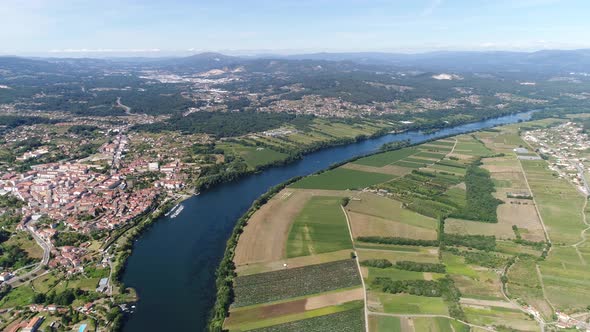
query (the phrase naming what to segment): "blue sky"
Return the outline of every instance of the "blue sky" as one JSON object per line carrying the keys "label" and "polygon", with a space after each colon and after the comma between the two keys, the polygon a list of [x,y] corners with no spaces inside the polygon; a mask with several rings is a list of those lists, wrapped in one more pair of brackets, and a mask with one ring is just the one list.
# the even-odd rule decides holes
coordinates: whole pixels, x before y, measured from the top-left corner
{"label": "blue sky", "polygon": [[590,47],[590,0],[323,0],[173,0],[165,1],[143,0],[0,0],[0,54],[76,54],[89,51],[106,54],[120,52],[150,54],[165,54],[171,52],[221,51],[228,53],[258,53],[268,51],[283,53],[327,51],[362,51],[417,52],[436,50],[510,50],[565,49]]}

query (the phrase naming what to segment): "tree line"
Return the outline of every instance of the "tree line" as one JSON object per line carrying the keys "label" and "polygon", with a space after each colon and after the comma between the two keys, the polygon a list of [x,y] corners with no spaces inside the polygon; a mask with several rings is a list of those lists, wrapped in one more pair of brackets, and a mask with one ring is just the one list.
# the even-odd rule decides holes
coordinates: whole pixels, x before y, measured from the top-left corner
{"label": "tree line", "polygon": [[504,203],[492,195],[495,190],[494,184],[490,176],[489,171],[479,167],[480,163],[479,160],[468,166],[464,179],[466,186],[466,202],[465,207],[451,214],[453,218],[472,220],[493,223],[497,223],[497,214],[496,212],[498,205]]}

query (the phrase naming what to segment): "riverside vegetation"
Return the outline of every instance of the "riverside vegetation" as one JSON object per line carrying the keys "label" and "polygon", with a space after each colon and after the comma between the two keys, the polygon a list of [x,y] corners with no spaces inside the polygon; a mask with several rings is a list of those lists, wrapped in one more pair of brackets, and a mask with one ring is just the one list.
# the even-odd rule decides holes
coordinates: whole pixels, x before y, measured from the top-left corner
{"label": "riverside vegetation", "polygon": [[[535,203],[535,189],[527,195],[515,197],[511,192],[528,190],[520,179],[531,176],[526,167],[522,170],[513,149],[520,143],[518,124],[442,139],[413,146],[401,145],[380,153],[350,160],[308,177],[291,181],[274,189],[252,207],[239,223],[230,242],[218,281],[223,285],[210,329],[273,331],[278,328],[292,331],[301,326],[308,326],[310,331],[316,331],[312,323],[321,319],[336,324],[344,312],[349,313],[349,323],[359,327],[366,322],[363,314],[351,304],[367,295],[368,301],[364,306],[370,331],[385,331],[392,327],[402,331],[418,331],[418,325],[412,328],[409,322],[436,321],[442,330],[453,328],[467,331],[472,326],[492,326],[499,329],[509,327],[524,331],[538,331],[540,322],[548,323],[555,319],[555,310],[584,314],[587,305],[581,301],[565,303],[552,289],[532,292],[526,280],[536,280],[537,285],[547,283],[562,250],[547,241],[529,240],[548,236],[541,225],[544,209],[540,205],[541,217],[529,205]],[[317,224],[300,218],[306,208],[315,204],[313,196],[301,202],[295,200],[299,193],[311,193],[340,202],[344,215],[332,214],[333,226],[351,232],[353,239],[352,248],[339,247],[327,252],[320,250],[326,240]],[[264,204],[273,204],[274,213],[285,217],[291,224],[285,237],[275,234],[273,241],[282,241],[284,250],[271,258],[262,255],[266,240],[244,243],[250,236],[239,238],[239,234],[249,234],[258,222]],[[246,303],[240,280],[249,280],[249,284],[258,284],[257,279],[264,280],[264,288],[291,286],[303,287],[304,292],[286,294],[273,291],[273,297]],[[323,278],[314,276],[314,271],[323,271],[347,262],[348,266],[330,274],[338,276],[329,288]],[[339,284],[341,278],[354,278],[359,272],[364,281],[363,296],[354,295],[359,283]],[[235,250],[261,249],[260,254],[250,254],[248,260],[234,261]],[[570,288],[559,288],[571,294],[584,277],[568,274]],[[294,256],[287,249],[302,238],[308,249]],[[288,271],[304,275],[289,281],[278,276]],[[348,232],[332,232],[335,242],[349,238]],[[529,125],[548,126],[560,120],[543,120]],[[529,216],[514,219],[508,210]],[[349,265],[358,259],[360,270]],[[445,316],[450,320],[440,321],[436,316]],[[393,321],[387,314],[397,315]],[[349,310],[341,306],[350,303]],[[290,236],[296,231],[300,237]],[[283,210],[296,208],[294,212]],[[255,220],[252,226],[247,220]]]}

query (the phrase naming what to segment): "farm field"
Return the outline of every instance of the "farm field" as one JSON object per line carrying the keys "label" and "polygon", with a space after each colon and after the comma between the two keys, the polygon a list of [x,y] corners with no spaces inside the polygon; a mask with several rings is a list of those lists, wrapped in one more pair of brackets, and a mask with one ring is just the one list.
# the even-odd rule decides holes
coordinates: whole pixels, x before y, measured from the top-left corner
{"label": "farm field", "polygon": [[509,270],[507,276],[508,277],[507,290],[508,294],[512,297],[518,298],[527,303],[534,306],[538,310],[546,317],[550,317],[553,310],[550,303],[546,301],[540,280],[536,272],[535,262],[530,259],[519,259]]}
{"label": "farm field", "polygon": [[552,254],[544,261],[539,264],[541,274],[548,300],[554,305],[567,312],[577,312],[586,308],[584,304],[590,296],[590,276],[588,266],[586,260],[582,260],[573,247],[561,247],[552,249]]}
{"label": "farm field", "polygon": [[363,158],[362,158],[352,163],[357,164],[375,167],[382,167],[396,162],[402,160],[415,154],[419,152],[416,148],[405,148],[404,149],[396,150],[383,153]]}
{"label": "farm field", "polygon": [[345,216],[341,207],[342,199],[338,197],[314,196],[304,206],[294,221],[289,232],[286,249],[286,256],[290,258],[293,257],[304,256],[340,250],[349,248],[352,249],[352,245]]}
{"label": "farm field", "polygon": [[459,275],[468,277],[473,279],[477,279],[478,275],[474,268],[470,265],[466,263],[463,257],[446,252],[442,253],[442,261],[445,265],[449,274],[454,275]]}
{"label": "farm field", "polygon": [[[257,211],[253,214],[244,230],[237,247],[234,262],[238,267],[260,263],[273,262],[286,258],[286,245],[290,230],[293,223],[307,203],[314,197],[320,195],[330,195],[336,199],[350,195],[350,192],[311,190],[298,190],[287,188],[279,193]],[[265,241],[260,241],[260,239],[269,239]]]}
{"label": "farm field", "polygon": [[[353,332],[362,331],[364,328],[364,321],[363,310],[357,308],[355,309],[336,311],[336,314],[326,310],[313,313],[316,315],[310,318],[306,317],[302,319],[252,330],[258,332],[296,332],[301,331],[322,332],[326,331],[341,332]],[[321,314],[325,312],[327,314]]]}
{"label": "farm field", "polygon": [[542,253],[542,248],[536,248],[532,246],[529,246],[516,243],[513,241],[496,241],[496,252],[512,255],[517,255],[521,254],[526,255],[533,257],[539,257]]}
{"label": "farm field", "polygon": [[435,297],[418,296],[407,294],[393,294],[377,293],[375,295],[379,300],[383,308],[383,312],[401,314],[425,314],[444,315],[448,315],[448,310],[445,304],[441,298]]}
{"label": "farm field", "polygon": [[443,278],[445,274],[439,273],[407,271],[394,268],[384,268],[386,269],[369,267],[368,269],[368,277],[366,278],[370,284],[374,282],[376,278],[388,278],[392,280],[430,280]]}
{"label": "farm field", "polygon": [[479,157],[493,154],[492,151],[487,147],[479,142],[471,135],[462,135],[458,137],[458,141],[454,151],[456,154]]}
{"label": "farm field", "polygon": [[501,283],[496,272],[491,270],[479,268],[475,270],[475,276],[461,274],[451,275],[456,287],[460,290],[463,297],[487,300],[504,300],[501,290]]}
{"label": "farm field", "polygon": [[435,229],[415,226],[408,223],[394,221],[364,214],[349,211],[348,214],[350,218],[352,231],[354,237],[365,236],[386,235],[406,237],[419,239],[432,240],[437,239],[437,234]]}
{"label": "farm field", "polygon": [[521,162],[533,194],[538,205],[540,213],[547,228],[551,239],[556,244],[573,244],[580,240],[580,233],[585,227],[582,218],[582,209],[584,202],[583,198],[574,187],[570,185],[567,181],[554,177],[551,171],[549,170],[545,161],[532,161],[522,160]]}
{"label": "farm field", "polygon": [[315,296],[288,301],[265,305],[260,305],[248,307],[242,307],[231,311],[230,315],[226,321],[226,327],[231,330],[249,329],[275,325],[281,323],[339,312],[354,309],[362,308],[362,304],[363,292],[361,287],[356,289],[333,292]]}
{"label": "farm field", "polygon": [[239,276],[281,270],[285,269],[285,266],[292,268],[318,264],[342,260],[350,258],[350,250],[345,249],[337,251],[307,256],[302,256],[290,258],[283,258],[279,260],[255,263],[248,263],[236,266],[236,271]]}
{"label": "farm field", "polygon": [[520,311],[516,309],[510,309],[502,307],[472,305],[468,305],[463,307],[470,322],[480,325],[487,325],[508,326],[519,331],[538,331],[540,326],[532,319],[526,316]]}
{"label": "farm field", "polygon": [[243,158],[246,163],[250,168],[254,169],[257,167],[269,164],[276,161],[282,160],[287,158],[287,154],[276,151],[265,147],[247,146],[236,143],[223,143],[218,147],[226,151],[228,151]]}
{"label": "farm field", "polygon": [[364,165],[353,163],[348,163],[340,167],[344,169],[348,169],[366,172],[386,174],[396,176],[401,176],[410,173],[413,169],[405,167],[391,165],[387,165],[382,167],[376,167]]}
{"label": "farm field", "polygon": [[434,164],[431,168],[432,170],[441,171],[452,173],[457,175],[464,176],[466,171],[464,167],[452,166],[449,165],[444,163],[436,163],[438,164]]}
{"label": "farm field", "polygon": [[345,260],[276,271],[237,277],[235,283],[235,299],[233,307],[240,307],[282,300],[356,286],[360,285],[360,280],[357,268],[352,259]]}
{"label": "farm field", "polygon": [[410,210],[402,208],[402,203],[394,200],[390,199],[371,193],[364,192],[355,195],[346,207],[351,223],[352,233],[355,238],[361,236],[385,235],[417,238],[424,239],[436,239],[437,235],[436,231],[437,223],[434,219],[424,216]]}
{"label": "farm field", "polygon": [[374,315],[369,316],[369,327],[370,331],[381,331],[400,332],[404,331],[402,328],[402,323],[400,317],[384,316]]}
{"label": "farm field", "polygon": [[338,168],[331,170],[319,174],[310,176],[302,179],[290,186],[293,188],[312,189],[343,190],[350,189],[360,189],[379,183],[389,181],[396,176],[379,173],[373,173],[342,168]]}
{"label": "farm field", "polygon": [[414,318],[413,321],[414,331],[443,332],[466,332],[470,331],[469,327],[457,321],[441,317],[437,317],[431,318],[419,317],[421,318]]}
{"label": "farm field", "polygon": [[375,259],[386,259],[393,263],[400,261],[412,261],[422,263],[438,263],[438,248],[430,247],[432,248],[424,247],[398,246],[405,251],[397,250],[398,248],[391,246],[391,250],[385,249],[372,249],[369,247],[358,248],[357,253],[360,261]]}
{"label": "farm field", "polygon": [[[452,218],[448,218],[445,223],[445,229],[447,233],[468,234],[473,235],[477,234],[488,235],[494,235],[498,239],[516,239],[516,234],[513,228],[514,226],[518,227],[520,234],[525,240],[536,241],[544,241],[545,237],[541,223],[537,215],[534,204],[531,200],[517,199],[509,199],[503,198],[505,203],[498,206],[497,211],[498,223],[484,223],[468,220],[464,220]],[[502,195],[495,195],[497,197]]]}
{"label": "farm field", "polygon": [[[534,122],[458,136],[370,156],[300,180],[279,193],[253,215],[239,242],[235,257],[237,276],[234,286],[236,296],[226,325],[231,330],[289,331],[300,329],[311,322],[327,321],[336,315],[350,315],[363,331],[365,325],[363,310],[367,310],[369,331],[473,331],[498,330],[539,331],[539,324],[528,312],[537,312],[545,323],[552,322],[557,309],[572,315],[585,313],[590,292],[590,275],[586,266],[590,261],[590,245],[579,235],[584,227],[582,216],[583,196],[567,182],[554,176],[544,160],[519,160],[514,149],[526,144],[519,135],[520,125],[535,126]],[[315,307],[305,306],[313,300],[323,304]],[[342,294],[356,294],[350,298]]]}

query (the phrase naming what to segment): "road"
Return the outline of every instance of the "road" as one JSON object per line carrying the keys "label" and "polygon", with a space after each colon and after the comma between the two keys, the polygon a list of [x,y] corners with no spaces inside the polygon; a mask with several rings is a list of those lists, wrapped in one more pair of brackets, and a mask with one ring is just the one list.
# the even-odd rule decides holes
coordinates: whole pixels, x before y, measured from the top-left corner
{"label": "road", "polygon": [[131,112],[131,108],[121,103],[121,97],[117,97],[116,103],[118,107],[123,108],[123,109],[127,115],[134,115]]}
{"label": "road", "polygon": [[589,186],[584,173],[584,168],[583,168],[578,164],[576,164],[576,167],[578,171],[579,175],[580,178],[582,179],[586,192],[584,196],[588,196],[590,193],[590,186]]}
{"label": "road", "polygon": [[367,288],[365,284],[361,269],[357,252],[354,246],[354,240],[351,228],[351,224],[347,213],[345,207],[341,205],[341,208],[345,216],[347,223],[349,233],[353,247],[355,258],[355,260],[361,281],[363,289],[364,297],[364,301],[365,331],[368,332],[369,330],[369,322],[368,315],[369,313],[367,295]]}

